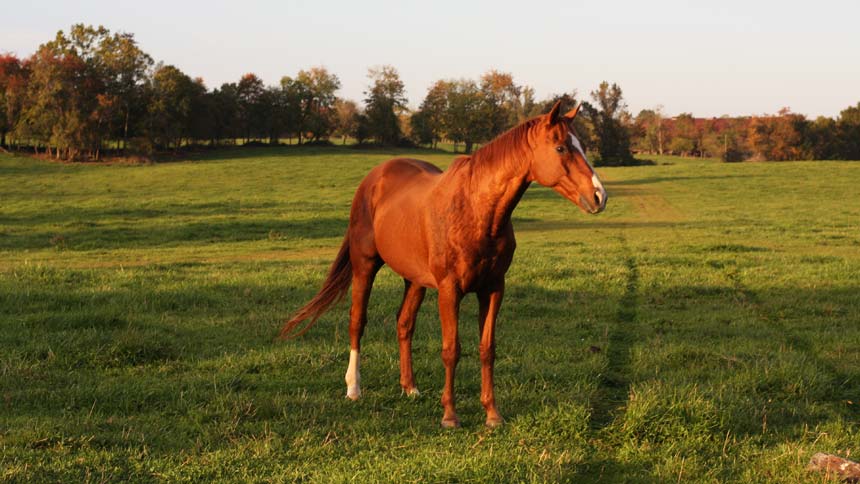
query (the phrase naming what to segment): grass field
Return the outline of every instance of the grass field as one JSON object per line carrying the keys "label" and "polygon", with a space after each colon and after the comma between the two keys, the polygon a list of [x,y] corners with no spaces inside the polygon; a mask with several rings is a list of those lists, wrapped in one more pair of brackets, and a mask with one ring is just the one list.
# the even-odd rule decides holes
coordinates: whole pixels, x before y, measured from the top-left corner
{"label": "grass field", "polygon": [[[589,217],[547,188],[531,187],[515,214],[518,245],[497,334],[496,397],[507,424],[495,431],[483,428],[475,299],[467,298],[461,316],[463,354],[456,383],[463,429],[441,431],[439,397],[443,381],[435,295],[429,294],[420,314],[415,339],[415,372],[421,398],[400,396],[395,321],[403,283],[387,268],[377,278],[363,346],[362,401],[346,401],[343,379],[348,353],[346,304],[335,307],[306,337],[290,342],[273,341],[282,321],[316,292],[342,238],[354,188],[371,167],[396,153],[332,148],[262,148],[219,151],[189,161],[146,166],[61,165],[0,154],[0,480],[10,482],[250,482],[823,482],[804,468],[814,451],[860,454],[860,162],[823,162],[722,164],[707,160],[660,159],[657,166],[600,169],[611,197],[605,214]],[[414,151],[413,155],[446,166],[451,154]]]}

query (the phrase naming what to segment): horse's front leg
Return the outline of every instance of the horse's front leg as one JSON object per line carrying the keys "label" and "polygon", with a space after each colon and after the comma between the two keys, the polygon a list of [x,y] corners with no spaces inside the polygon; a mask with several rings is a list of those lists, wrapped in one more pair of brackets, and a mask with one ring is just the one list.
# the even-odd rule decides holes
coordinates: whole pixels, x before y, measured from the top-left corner
{"label": "horse's front leg", "polygon": [[494,396],[494,382],[493,378],[495,353],[495,324],[504,293],[504,280],[491,289],[478,291],[479,311],[479,326],[480,340],[479,347],[482,370],[481,401],[487,413],[486,425],[491,428],[503,424],[503,419],[496,408]]}
{"label": "horse's front leg", "polygon": [[438,297],[442,337],[442,348],[441,355],[445,368],[445,383],[441,399],[444,410],[443,418],[441,422],[442,427],[449,428],[458,427],[460,423],[455,410],[455,371],[460,355],[460,347],[458,333],[458,325],[459,309],[462,298],[462,293],[454,284],[446,286],[440,285]]}

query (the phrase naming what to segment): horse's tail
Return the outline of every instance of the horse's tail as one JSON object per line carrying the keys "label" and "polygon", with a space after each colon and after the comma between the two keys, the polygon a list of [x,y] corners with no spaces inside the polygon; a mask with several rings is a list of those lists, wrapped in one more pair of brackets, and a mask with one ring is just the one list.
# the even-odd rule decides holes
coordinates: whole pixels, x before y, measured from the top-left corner
{"label": "horse's tail", "polygon": [[[329,307],[343,298],[349,288],[352,277],[352,267],[349,254],[349,237],[347,233],[320,291],[289,320],[284,325],[279,334],[280,339],[291,339],[296,338],[304,334],[315,324],[319,317],[327,311]],[[299,328],[302,322],[309,319],[308,323]]]}

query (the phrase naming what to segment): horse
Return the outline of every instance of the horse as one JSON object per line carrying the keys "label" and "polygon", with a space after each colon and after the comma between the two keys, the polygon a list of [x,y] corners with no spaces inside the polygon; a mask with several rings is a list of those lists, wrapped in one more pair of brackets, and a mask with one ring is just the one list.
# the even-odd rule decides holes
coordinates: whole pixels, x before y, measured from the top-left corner
{"label": "horse", "polygon": [[606,207],[607,193],[576,136],[572,123],[582,104],[560,116],[560,101],[548,113],[521,123],[475,151],[473,155],[456,158],[446,172],[422,160],[395,158],[373,168],[360,184],[352,201],[347,232],[320,291],[284,325],[279,336],[291,339],[307,332],[324,312],[352,287],[349,317],[350,355],[345,377],[348,399],[360,398],[360,343],[367,321],[367,305],[376,274],[385,263],[404,279],[405,290],[396,319],[400,358],[400,384],[406,395],[418,395],[412,368],[412,340],[417,314],[428,287],[437,290],[442,339],[441,357],[446,371],[441,403],[443,407],[442,428],[459,427],[454,390],[455,371],[460,357],[458,325],[460,303],[467,293],[476,293],[479,304],[479,349],[481,365],[481,402],[486,412],[486,425],[491,428],[503,423],[494,398],[495,327],[505,288],[505,275],[511,263],[516,246],[511,214],[532,181],[551,188],[589,214],[598,214]]}

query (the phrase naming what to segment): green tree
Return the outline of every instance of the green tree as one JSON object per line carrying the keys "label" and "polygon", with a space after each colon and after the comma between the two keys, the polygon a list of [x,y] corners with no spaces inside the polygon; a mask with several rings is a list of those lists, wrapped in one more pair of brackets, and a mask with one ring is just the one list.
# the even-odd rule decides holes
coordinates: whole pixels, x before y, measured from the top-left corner
{"label": "green tree", "polygon": [[448,97],[447,108],[445,118],[445,126],[447,137],[455,143],[455,150],[458,143],[464,143],[466,153],[471,153],[474,144],[488,139],[492,129],[492,120],[485,116],[485,109],[484,96],[475,82],[471,80],[464,79],[451,82],[447,93]]}
{"label": "green tree", "polygon": [[615,82],[611,86],[605,81],[600,84],[598,90],[591,92],[591,96],[597,106],[584,105],[585,111],[592,122],[598,151],[601,164],[610,165],[622,165],[632,162],[633,158],[630,148],[629,134],[625,125],[625,120],[629,118],[623,98],[621,89]]}
{"label": "green tree", "polygon": [[421,105],[410,121],[413,129],[413,138],[420,144],[428,144],[435,148],[437,143],[442,140],[445,130],[445,121],[448,108],[449,96],[452,84],[450,81],[438,80],[430,87]]}
{"label": "green tree", "polygon": [[[117,135],[122,141],[122,150],[126,149],[129,132],[139,122],[144,110],[141,105],[143,101],[143,95],[148,73],[153,64],[152,58],[138,47],[133,35],[128,33],[117,33],[113,35],[105,35],[96,50],[105,80],[106,91],[116,102],[115,114],[118,119],[110,121],[112,125],[118,127],[117,131],[110,133]],[[139,119],[133,119],[136,114]]]}
{"label": "green tree", "polygon": [[261,117],[263,108],[261,102],[265,88],[263,81],[253,73],[248,73],[243,76],[237,84],[238,112],[238,121],[243,139],[246,143],[252,139],[259,139],[263,130]]}
{"label": "green tree", "polygon": [[840,112],[840,116],[836,122],[837,130],[837,150],[840,159],[853,160],[860,160],[860,102],[855,106],[851,106]]}
{"label": "green tree", "polygon": [[387,65],[369,69],[368,74],[371,84],[366,92],[365,108],[370,134],[379,143],[389,145],[399,142],[401,134],[399,115],[406,107],[405,87],[397,71],[394,67]]}
{"label": "green tree", "polygon": [[177,68],[170,65],[158,65],[150,81],[150,95],[147,128],[149,136],[153,144],[158,147],[178,149],[184,136],[188,133],[192,112],[195,93],[198,89],[192,79]]}
{"label": "green tree", "polygon": [[297,74],[295,82],[303,87],[298,91],[303,95],[300,105],[302,110],[303,130],[309,132],[313,141],[317,141],[329,135],[335,126],[335,118],[334,105],[337,99],[335,92],[341,87],[340,79],[323,67],[314,67],[306,71],[302,70]]}

